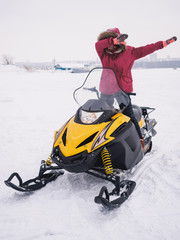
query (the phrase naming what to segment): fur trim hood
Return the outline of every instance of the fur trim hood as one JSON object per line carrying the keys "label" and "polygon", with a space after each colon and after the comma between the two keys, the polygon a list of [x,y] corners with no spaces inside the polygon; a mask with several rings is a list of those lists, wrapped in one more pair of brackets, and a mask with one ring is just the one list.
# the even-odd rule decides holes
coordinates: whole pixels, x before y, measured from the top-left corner
{"label": "fur trim hood", "polygon": [[105,31],[101,33],[100,34],[97,39],[98,41],[111,37],[116,38],[118,35],[118,33],[111,31]]}

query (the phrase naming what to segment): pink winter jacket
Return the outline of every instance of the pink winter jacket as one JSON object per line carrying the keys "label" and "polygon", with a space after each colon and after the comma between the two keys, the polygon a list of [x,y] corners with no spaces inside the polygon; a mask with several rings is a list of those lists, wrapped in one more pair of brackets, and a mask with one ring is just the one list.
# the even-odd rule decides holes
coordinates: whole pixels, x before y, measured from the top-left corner
{"label": "pink winter jacket", "polygon": [[[113,37],[111,37],[99,41],[95,43],[96,50],[99,56],[102,63],[102,66],[108,68],[112,68],[115,72],[118,79],[119,86],[126,92],[131,93],[133,90],[133,83],[131,71],[134,61],[154,52],[155,51],[160,49],[163,48],[163,42],[161,41],[141,47],[135,48],[136,47],[127,46],[127,50],[125,52],[110,54],[108,54],[105,50],[107,47],[113,44]],[[103,87],[104,86],[100,86],[100,88]],[[100,83],[103,84],[103,81]]]}

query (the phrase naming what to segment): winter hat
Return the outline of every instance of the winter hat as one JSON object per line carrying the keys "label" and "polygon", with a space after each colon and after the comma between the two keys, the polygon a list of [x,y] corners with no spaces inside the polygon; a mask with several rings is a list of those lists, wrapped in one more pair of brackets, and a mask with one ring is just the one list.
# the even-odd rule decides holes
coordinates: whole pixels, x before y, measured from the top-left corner
{"label": "winter hat", "polygon": [[98,39],[98,41],[111,37],[115,38],[119,36],[117,35],[120,35],[120,32],[118,28],[112,28],[108,29],[105,31],[101,33],[100,34],[98,37],[97,41]]}
{"label": "winter hat", "polygon": [[113,32],[118,34],[119,36],[120,34],[120,32],[118,28],[111,28],[106,30],[108,31],[106,32]]}

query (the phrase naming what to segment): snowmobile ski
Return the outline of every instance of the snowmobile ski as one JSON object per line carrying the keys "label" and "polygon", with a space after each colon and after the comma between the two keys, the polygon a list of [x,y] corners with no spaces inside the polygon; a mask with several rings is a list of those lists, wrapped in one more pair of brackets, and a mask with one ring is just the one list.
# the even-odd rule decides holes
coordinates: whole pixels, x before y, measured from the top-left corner
{"label": "snowmobile ski", "polygon": [[[58,170],[60,169],[59,167],[55,167],[47,166],[46,162],[43,160],[41,163],[40,171],[38,176],[32,179],[26,180],[28,181],[23,182],[22,179],[18,173],[12,173],[9,178],[5,181],[4,181],[7,186],[12,188],[18,191],[25,192],[30,192],[38,190],[44,187],[48,183],[57,179],[57,177],[64,174],[64,171],[62,170]],[[14,184],[12,181],[15,177],[17,181],[18,179],[19,185]],[[44,174],[44,172],[52,169],[54,169],[48,173]]]}
{"label": "snowmobile ski", "polygon": [[[94,203],[100,204],[104,207],[110,210],[121,206],[121,204],[125,202],[131,194],[133,191],[136,185],[137,184],[133,181],[128,180],[124,180],[120,182],[120,185],[118,191],[120,193],[117,193],[117,188],[113,189],[113,191],[109,193],[106,187],[104,185],[101,189],[99,195],[95,197],[94,201],[96,202]],[[110,202],[110,197],[113,196],[118,196],[119,194],[119,197],[111,201]],[[104,194],[105,196],[105,197],[103,196]]]}

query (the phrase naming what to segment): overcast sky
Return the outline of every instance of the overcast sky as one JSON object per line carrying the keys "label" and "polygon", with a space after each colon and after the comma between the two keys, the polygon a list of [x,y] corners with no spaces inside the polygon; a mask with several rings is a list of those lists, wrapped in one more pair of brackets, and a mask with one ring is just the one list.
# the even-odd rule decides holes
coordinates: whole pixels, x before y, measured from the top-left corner
{"label": "overcast sky", "polygon": [[[58,61],[71,60],[96,60],[97,56],[94,45],[99,34],[109,28],[118,27],[122,33],[126,33],[130,36],[127,40],[127,44],[136,47],[141,46],[161,40],[165,40],[175,35],[179,38],[180,36],[180,0],[94,0],[4,0],[0,0],[0,58],[3,54],[7,54],[13,57],[15,62],[22,61],[51,61],[55,57]],[[180,39],[177,42],[158,52],[158,57],[180,57]]]}

